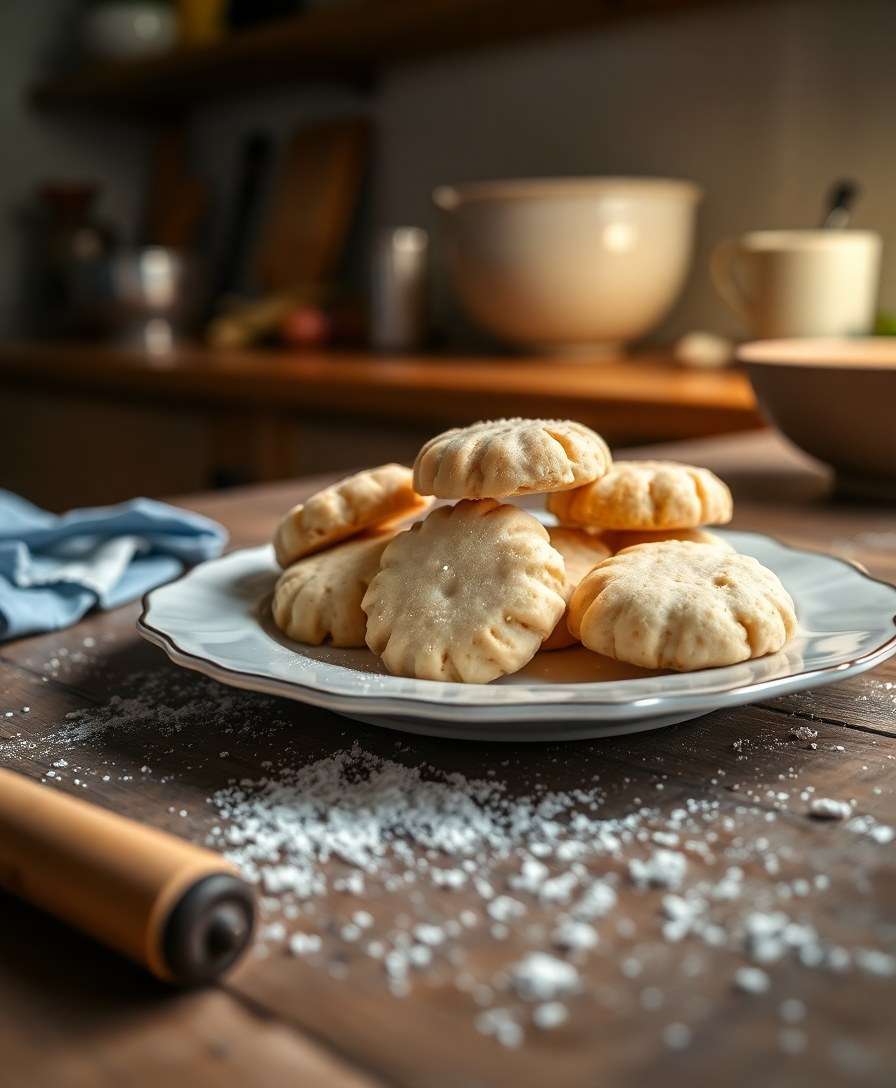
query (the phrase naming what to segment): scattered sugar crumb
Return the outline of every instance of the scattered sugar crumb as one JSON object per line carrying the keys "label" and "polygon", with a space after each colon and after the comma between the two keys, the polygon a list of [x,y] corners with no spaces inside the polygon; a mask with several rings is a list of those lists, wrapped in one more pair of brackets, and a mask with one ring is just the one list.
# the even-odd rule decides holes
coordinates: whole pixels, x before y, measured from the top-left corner
{"label": "scattered sugar crumb", "polygon": [[543,952],[533,952],[512,966],[510,974],[512,986],[519,996],[526,1000],[531,1000],[543,1002],[573,991],[579,986],[579,973],[572,964]]}
{"label": "scattered sugar crumb", "polygon": [[596,930],[587,923],[571,918],[564,918],[556,927],[553,932],[553,942],[558,948],[568,951],[582,951],[590,949],[596,946],[598,942],[598,935]]}
{"label": "scattered sugar crumb", "polygon": [[660,849],[653,852],[649,859],[632,858],[628,864],[629,873],[636,886],[644,888],[651,887],[675,889],[680,887],[684,879],[687,868],[687,860],[683,854],[665,849]]}
{"label": "scattered sugar crumb", "polygon": [[513,1050],[523,1044],[524,1037],[523,1029],[515,1019],[511,1010],[499,1007],[493,1007],[484,1011],[476,1018],[475,1025],[478,1031],[486,1035],[493,1036],[499,1044]]}
{"label": "scattered sugar crumb", "polygon": [[742,966],[735,972],[734,983],[737,989],[747,993],[758,994],[767,992],[770,986],[770,979],[766,972],[757,967],[747,966]]}
{"label": "scattered sugar crumb", "polygon": [[692,1030],[686,1025],[679,1022],[674,1022],[667,1025],[663,1030],[663,1040],[669,1049],[679,1050],[687,1048],[692,1040]]}
{"label": "scattered sugar crumb", "polygon": [[828,798],[813,798],[809,806],[809,811],[812,816],[819,819],[836,820],[847,819],[852,813],[852,807],[849,802]]}
{"label": "scattered sugar crumb", "polygon": [[794,998],[790,998],[783,1001],[779,1006],[778,1012],[781,1019],[788,1023],[794,1024],[803,1021],[806,1016],[806,1006],[801,1000]]}
{"label": "scattered sugar crumb", "polygon": [[567,1021],[569,1015],[567,1007],[561,1003],[555,1001],[538,1005],[533,1011],[532,1017],[534,1025],[542,1030],[551,1030],[558,1027]]}
{"label": "scattered sugar crumb", "polygon": [[290,936],[288,943],[288,947],[291,954],[295,956],[305,956],[320,951],[322,944],[320,935],[296,932]]}

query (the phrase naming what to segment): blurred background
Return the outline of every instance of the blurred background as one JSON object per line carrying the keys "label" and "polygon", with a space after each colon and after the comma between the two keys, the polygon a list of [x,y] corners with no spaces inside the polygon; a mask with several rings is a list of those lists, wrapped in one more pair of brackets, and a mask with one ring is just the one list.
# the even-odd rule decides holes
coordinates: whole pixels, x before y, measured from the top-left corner
{"label": "blurred background", "polygon": [[748,376],[732,359],[732,342],[766,337],[887,333],[896,303],[896,144],[891,137],[896,9],[889,0],[550,0],[180,0],[46,0],[0,6],[0,43],[7,90],[0,104],[6,148],[0,188],[0,484],[54,509],[145,494],[169,495],[412,456],[422,434],[492,414],[570,415],[597,427],[616,444],[743,430],[763,422]]}

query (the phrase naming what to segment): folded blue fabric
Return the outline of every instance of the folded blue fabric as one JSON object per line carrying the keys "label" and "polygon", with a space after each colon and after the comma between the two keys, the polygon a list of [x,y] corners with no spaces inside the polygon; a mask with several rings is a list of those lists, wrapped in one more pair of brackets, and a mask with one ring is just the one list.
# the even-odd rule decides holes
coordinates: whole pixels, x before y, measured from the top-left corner
{"label": "folded blue fabric", "polygon": [[41,509],[14,494],[0,489],[0,640],[66,627],[76,622],[91,608],[111,609],[141,596],[144,592],[179,575],[186,566],[220,555],[228,537],[222,526],[201,515],[142,497],[115,506],[77,509],[60,516]]}

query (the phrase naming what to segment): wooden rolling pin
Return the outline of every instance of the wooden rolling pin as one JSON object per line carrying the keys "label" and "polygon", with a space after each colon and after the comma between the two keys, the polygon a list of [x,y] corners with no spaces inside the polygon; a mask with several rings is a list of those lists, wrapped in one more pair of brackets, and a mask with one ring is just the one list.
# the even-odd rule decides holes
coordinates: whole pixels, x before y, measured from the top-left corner
{"label": "wooden rolling pin", "polygon": [[0,886],[31,902],[139,963],[163,980],[185,984],[206,982],[226,971],[239,957],[251,940],[255,914],[253,890],[221,856],[163,832],[142,825],[9,771],[0,769]]}

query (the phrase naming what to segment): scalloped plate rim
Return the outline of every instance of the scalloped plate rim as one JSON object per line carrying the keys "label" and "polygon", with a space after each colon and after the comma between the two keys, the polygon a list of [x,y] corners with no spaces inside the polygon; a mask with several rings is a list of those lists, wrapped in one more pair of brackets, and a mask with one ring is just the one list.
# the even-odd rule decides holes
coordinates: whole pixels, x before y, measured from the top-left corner
{"label": "scalloped plate rim", "polygon": [[[258,573],[262,572],[261,557],[270,555],[269,545],[240,550],[195,567],[177,582],[150,591],[145,597],[137,628],[142,637],[161,647],[176,664],[195,670],[232,686],[283,696],[367,721],[374,720],[398,729],[415,721],[455,726],[453,736],[482,737],[481,725],[502,726],[556,722],[577,723],[576,736],[618,733],[621,727],[644,729],[655,718],[659,724],[671,724],[670,717],[685,720],[716,709],[741,705],[775,695],[803,690],[865,671],[896,653],[896,587],[873,577],[849,560],[788,545],[763,534],[741,532],[729,534],[764,549],[782,549],[821,563],[834,562],[856,577],[892,595],[887,626],[882,617],[875,618],[875,627],[893,629],[888,639],[856,657],[748,683],[721,685],[710,691],[671,691],[657,695],[643,692],[645,679],[553,684],[548,681],[531,681],[524,686],[450,685],[427,681],[409,681],[423,692],[387,690],[408,683],[405,678],[379,676],[384,692],[342,692],[222,662],[207,645],[203,654],[181,646],[176,636],[152,615],[165,595],[187,580],[206,577],[236,564],[256,562]],[[501,691],[503,697],[479,702],[450,700],[433,689]],[[597,691],[609,684],[630,686],[630,698],[609,701],[597,698]],[[255,617],[245,616],[248,631],[270,639]],[[536,687],[548,697],[528,702],[524,691]],[[710,669],[682,676],[722,675],[728,669]],[[566,699],[550,699],[551,689],[563,689]],[[344,666],[332,666],[351,674]]]}

